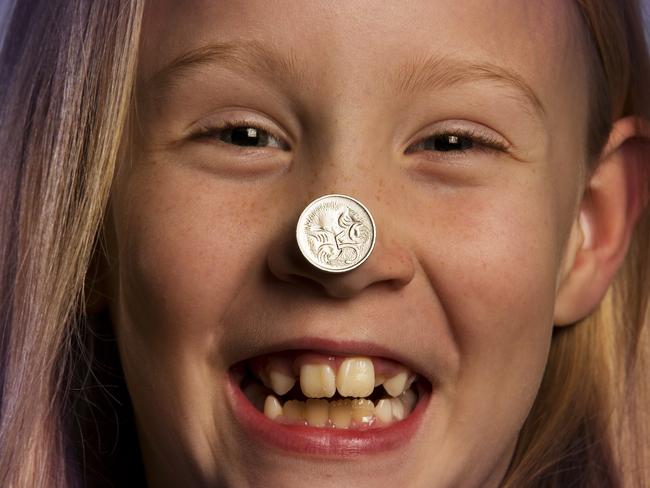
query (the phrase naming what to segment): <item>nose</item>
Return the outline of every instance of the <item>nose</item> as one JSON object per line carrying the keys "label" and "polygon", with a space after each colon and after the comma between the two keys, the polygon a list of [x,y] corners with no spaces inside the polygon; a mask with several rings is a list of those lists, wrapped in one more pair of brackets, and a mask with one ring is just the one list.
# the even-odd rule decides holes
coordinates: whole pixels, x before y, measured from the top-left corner
{"label": "nose", "polygon": [[406,247],[381,223],[387,220],[373,213],[377,227],[375,246],[369,257],[358,268],[342,273],[332,273],[318,269],[309,263],[300,251],[296,239],[297,216],[294,222],[288,222],[282,232],[269,246],[267,258],[268,267],[273,276],[284,282],[302,286],[306,284],[317,287],[328,296],[338,298],[351,298],[370,287],[383,286],[393,289],[403,288],[412,281],[415,271],[413,257]]}

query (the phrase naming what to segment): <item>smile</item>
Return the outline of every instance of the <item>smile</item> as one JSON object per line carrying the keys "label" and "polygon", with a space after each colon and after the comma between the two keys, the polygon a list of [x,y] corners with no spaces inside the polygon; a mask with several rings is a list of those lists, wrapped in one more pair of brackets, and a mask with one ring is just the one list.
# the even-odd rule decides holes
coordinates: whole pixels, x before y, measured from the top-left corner
{"label": "smile", "polygon": [[251,436],[284,449],[315,454],[347,454],[385,450],[406,443],[415,431],[422,413],[430,397],[432,387],[430,382],[404,365],[391,359],[375,356],[326,353],[307,350],[290,350],[259,356],[240,362],[232,368],[231,385],[236,401],[234,412]]}

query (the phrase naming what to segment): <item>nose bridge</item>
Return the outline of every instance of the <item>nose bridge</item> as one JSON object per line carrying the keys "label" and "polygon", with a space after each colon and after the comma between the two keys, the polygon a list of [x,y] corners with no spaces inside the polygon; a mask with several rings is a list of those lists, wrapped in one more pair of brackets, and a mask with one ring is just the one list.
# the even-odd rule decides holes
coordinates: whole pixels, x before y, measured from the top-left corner
{"label": "nose bridge", "polygon": [[373,93],[366,91],[364,99],[359,93],[365,89],[358,87],[351,93],[338,97],[329,105],[320,107],[321,115],[315,123],[311,124],[305,142],[308,150],[298,156],[296,163],[301,169],[296,174],[295,187],[300,189],[300,204],[304,205],[321,196],[328,194],[345,194],[359,200],[370,209],[382,232],[388,232],[388,225],[392,226],[405,202],[403,192],[400,188],[400,170],[399,161],[395,161],[390,126],[379,104],[373,105],[362,101],[373,98]]}
{"label": "nose bridge", "polygon": [[334,61],[331,66],[331,71],[323,82],[320,91],[319,102],[311,107],[309,117],[305,143],[309,146],[307,157],[309,161],[301,161],[300,165],[305,164],[312,176],[312,180],[337,186],[346,185],[367,187],[367,182],[385,168],[380,166],[385,163],[391,153],[389,145],[391,140],[389,118],[383,112],[386,107],[383,83],[368,78],[367,71],[371,69],[358,58],[353,58],[357,63],[348,60],[343,66]]}
{"label": "nose bridge", "polygon": [[311,138],[309,151],[304,155],[304,159],[296,162],[301,166],[302,187],[310,198],[329,193],[352,193],[369,202],[378,191],[386,189],[385,182],[391,179],[391,175],[396,169],[394,162],[390,160],[392,153],[385,125],[377,122],[377,112],[364,107],[345,107],[334,109],[318,123],[319,127]]}

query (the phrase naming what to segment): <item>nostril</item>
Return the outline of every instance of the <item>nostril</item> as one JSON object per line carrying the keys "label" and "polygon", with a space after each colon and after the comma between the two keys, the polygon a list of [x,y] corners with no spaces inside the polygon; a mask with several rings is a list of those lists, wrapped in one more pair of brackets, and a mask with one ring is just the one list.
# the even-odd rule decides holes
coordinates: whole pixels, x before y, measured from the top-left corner
{"label": "nostril", "polygon": [[313,282],[308,275],[307,270],[304,270],[307,264],[298,249],[295,240],[288,242],[284,239],[273,242],[269,247],[267,255],[267,265],[268,269],[275,278],[288,283],[298,283],[303,284],[308,281]]}
{"label": "nostril", "polygon": [[360,267],[345,273],[330,273],[314,268],[289,244],[283,246],[277,242],[270,248],[267,258],[267,265],[270,272],[277,280],[300,287],[336,298],[350,298],[368,288],[378,285],[394,290],[405,287],[413,278],[415,271],[414,261],[405,249],[398,247],[387,247],[378,241],[372,255]]}

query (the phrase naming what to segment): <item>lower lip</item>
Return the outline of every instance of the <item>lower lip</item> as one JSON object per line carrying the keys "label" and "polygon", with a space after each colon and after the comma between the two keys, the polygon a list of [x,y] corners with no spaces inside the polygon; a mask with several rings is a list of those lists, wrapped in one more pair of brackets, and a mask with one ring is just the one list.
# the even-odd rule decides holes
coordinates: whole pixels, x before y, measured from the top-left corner
{"label": "lower lip", "polygon": [[431,396],[430,391],[421,391],[415,408],[407,418],[388,427],[364,430],[324,428],[319,428],[304,426],[286,425],[271,420],[253,406],[240,389],[232,375],[228,384],[233,415],[253,442],[257,441],[280,450],[303,454],[330,457],[352,457],[383,452],[401,448],[411,441],[417,431]]}

